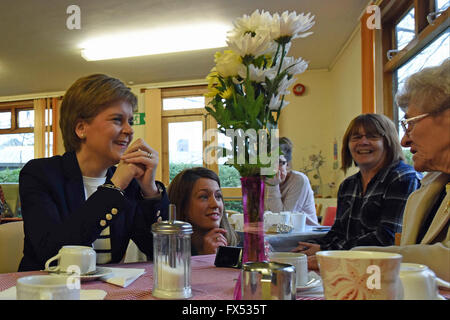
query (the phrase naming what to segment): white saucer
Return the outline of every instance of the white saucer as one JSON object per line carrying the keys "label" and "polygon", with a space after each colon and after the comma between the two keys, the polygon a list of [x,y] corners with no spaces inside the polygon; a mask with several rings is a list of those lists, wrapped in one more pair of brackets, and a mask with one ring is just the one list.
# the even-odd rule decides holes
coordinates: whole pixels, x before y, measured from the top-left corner
{"label": "white saucer", "polygon": [[304,286],[297,286],[297,291],[303,291],[318,287],[322,285],[322,280],[320,276],[316,273],[312,271],[308,273],[308,281],[306,285]]}
{"label": "white saucer", "polygon": [[[95,272],[88,274],[84,275],[80,275],[80,281],[83,282],[89,281],[96,280],[113,272],[110,268],[102,267],[96,267],[96,268]],[[50,273],[48,274],[57,275],[72,276],[76,276],[75,274],[71,274],[65,273],[64,272],[43,270],[44,271]]]}
{"label": "white saucer", "polygon": [[317,231],[322,232],[329,231],[331,230],[331,226],[315,226],[311,229],[314,231]]}

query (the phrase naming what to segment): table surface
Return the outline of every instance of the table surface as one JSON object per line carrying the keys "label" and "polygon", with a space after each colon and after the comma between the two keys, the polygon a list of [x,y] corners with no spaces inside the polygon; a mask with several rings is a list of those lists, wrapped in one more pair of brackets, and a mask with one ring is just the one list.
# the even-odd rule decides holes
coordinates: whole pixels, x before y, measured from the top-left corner
{"label": "table surface", "polygon": [[314,231],[316,227],[310,226],[306,226],[304,232],[294,232],[283,234],[273,234],[265,233],[265,239],[268,240],[274,251],[288,252],[297,247],[299,241],[308,242],[309,240],[321,238],[327,234],[328,230]]}
{"label": "table surface", "polygon": [[[191,285],[193,296],[189,300],[233,300],[233,294],[235,285],[239,276],[240,270],[231,268],[219,268],[214,266],[215,255],[192,256],[191,263],[192,272],[191,277]],[[92,289],[103,290],[107,292],[105,300],[152,300],[157,299],[152,296],[153,278],[153,265],[150,261],[140,263],[112,264],[107,266],[113,267],[128,268],[144,268],[146,273],[140,277],[127,287],[124,288],[98,280],[81,283],[81,289],[87,290]],[[39,270],[29,272],[18,272],[14,273],[0,274],[0,292],[16,285],[17,278],[31,275],[48,274]],[[322,299],[317,297],[298,297],[298,299],[309,300]]]}
{"label": "table surface", "polygon": [[[215,255],[203,255],[192,257],[191,264],[192,269],[191,280],[191,284],[193,296],[189,300],[233,300],[233,294],[235,285],[239,276],[240,270],[231,268],[219,268],[214,266]],[[157,299],[152,296],[153,278],[153,264],[149,262],[141,263],[115,264],[107,265],[111,267],[132,268],[144,268],[146,273],[140,277],[127,287],[124,288],[98,280],[81,283],[81,289],[87,290],[92,289],[103,290],[107,292],[105,300],[152,300]],[[32,275],[47,274],[46,272],[38,271],[33,271],[29,272],[18,272],[14,273],[0,274],[0,292],[16,285],[17,279],[26,276]],[[324,297],[305,295],[298,291],[297,294],[297,300],[322,300]],[[440,291],[445,296],[450,299],[450,291]]]}

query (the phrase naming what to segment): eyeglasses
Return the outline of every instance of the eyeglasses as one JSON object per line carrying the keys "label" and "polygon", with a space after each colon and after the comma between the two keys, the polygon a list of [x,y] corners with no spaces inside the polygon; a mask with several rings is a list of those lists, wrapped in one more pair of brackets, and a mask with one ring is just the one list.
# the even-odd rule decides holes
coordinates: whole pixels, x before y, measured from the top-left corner
{"label": "eyeglasses", "polygon": [[421,115],[407,119],[404,119],[400,120],[400,124],[401,124],[403,129],[405,132],[406,133],[412,130],[413,126],[420,120],[430,115],[429,113],[426,113]]}
{"label": "eyeglasses", "polygon": [[365,135],[357,134],[350,136],[350,141],[355,142],[360,140],[364,137],[366,137],[367,140],[372,141],[376,141],[382,138],[382,135],[375,133],[371,133],[367,134],[363,134]]}

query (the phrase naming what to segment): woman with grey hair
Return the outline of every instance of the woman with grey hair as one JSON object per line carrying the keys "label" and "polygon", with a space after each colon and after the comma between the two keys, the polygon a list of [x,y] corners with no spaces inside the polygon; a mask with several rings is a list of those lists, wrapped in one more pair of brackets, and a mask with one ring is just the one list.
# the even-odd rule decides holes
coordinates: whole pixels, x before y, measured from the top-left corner
{"label": "woman with grey hair", "polygon": [[266,180],[266,190],[265,209],[277,213],[284,211],[301,212],[306,214],[306,225],[319,225],[315,209],[314,196],[308,177],[304,174],[298,171],[292,170],[292,155],[293,145],[290,139],[286,137],[282,137],[279,142],[281,153],[279,160],[279,166],[275,177]]}
{"label": "woman with grey hair", "polygon": [[449,227],[450,219],[450,59],[446,59],[440,66],[424,69],[408,78],[402,91],[397,94],[396,99],[400,107],[406,112],[405,119],[401,121],[405,133],[401,142],[403,147],[408,147],[413,155],[414,167],[417,171],[428,172],[422,180],[420,189],[411,194],[407,201],[403,219],[403,227],[399,246],[383,247],[357,247],[356,250],[370,250],[396,252],[401,254],[404,262],[425,264],[435,272],[437,276],[450,282],[450,231]]}

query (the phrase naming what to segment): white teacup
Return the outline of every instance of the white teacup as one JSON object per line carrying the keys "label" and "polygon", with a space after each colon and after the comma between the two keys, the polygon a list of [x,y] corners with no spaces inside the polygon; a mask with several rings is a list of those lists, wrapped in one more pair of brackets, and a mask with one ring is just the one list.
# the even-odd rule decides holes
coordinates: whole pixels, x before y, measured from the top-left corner
{"label": "white teacup", "polygon": [[385,252],[335,250],[333,251],[320,251],[316,253],[323,285],[325,299],[330,300],[395,300],[401,298],[399,273],[402,257],[400,254]]}
{"label": "white teacup", "polygon": [[292,213],[290,217],[291,221],[291,224],[296,232],[303,232],[305,231],[306,219],[306,214],[297,212],[293,213]]}
{"label": "white teacup", "polygon": [[296,287],[307,285],[308,280],[307,256],[303,253],[291,252],[273,252],[269,254],[270,261],[275,262],[289,264],[294,266],[296,270]]}
{"label": "white teacup", "polygon": [[409,263],[402,263],[400,267],[400,277],[403,289],[403,300],[429,300],[446,299],[440,295],[439,296],[436,274],[426,266],[421,264]]}
{"label": "white teacup", "polygon": [[79,278],[72,278],[68,276],[40,275],[34,275],[23,277],[18,279],[16,285],[16,296],[17,300],[80,300],[80,289]]}
{"label": "white teacup", "polygon": [[275,213],[269,212],[265,212],[264,215],[264,226],[265,230],[269,229],[272,225],[283,224],[287,225],[290,221],[290,213],[288,212]]}
{"label": "white teacup", "polygon": [[[45,265],[45,270],[51,272],[78,273],[82,275],[92,273],[96,271],[96,254],[95,250],[91,247],[83,246],[64,246],[59,250],[58,254],[48,260]],[[51,262],[56,261],[57,260],[59,265],[50,267]]]}
{"label": "white teacup", "polygon": [[279,213],[280,218],[280,222],[278,223],[285,224],[289,224],[290,220],[291,212],[287,211],[283,211]]}

